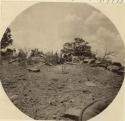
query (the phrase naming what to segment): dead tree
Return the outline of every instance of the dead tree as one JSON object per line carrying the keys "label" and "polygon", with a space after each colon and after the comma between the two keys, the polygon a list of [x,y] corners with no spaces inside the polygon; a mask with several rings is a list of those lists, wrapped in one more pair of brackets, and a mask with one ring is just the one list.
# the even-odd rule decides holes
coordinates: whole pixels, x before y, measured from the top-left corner
{"label": "dead tree", "polygon": [[116,52],[114,51],[108,51],[106,47],[106,49],[104,55],[102,58],[102,60],[105,60],[111,57],[112,56],[116,56]]}

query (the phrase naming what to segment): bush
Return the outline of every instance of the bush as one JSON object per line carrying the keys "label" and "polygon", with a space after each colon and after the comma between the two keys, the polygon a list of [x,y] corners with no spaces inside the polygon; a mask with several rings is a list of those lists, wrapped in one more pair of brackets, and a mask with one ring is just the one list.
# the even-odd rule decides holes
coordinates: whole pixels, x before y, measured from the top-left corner
{"label": "bush", "polygon": [[27,52],[23,51],[25,50],[20,49],[19,51],[18,58],[19,65],[24,66],[26,66],[27,62]]}

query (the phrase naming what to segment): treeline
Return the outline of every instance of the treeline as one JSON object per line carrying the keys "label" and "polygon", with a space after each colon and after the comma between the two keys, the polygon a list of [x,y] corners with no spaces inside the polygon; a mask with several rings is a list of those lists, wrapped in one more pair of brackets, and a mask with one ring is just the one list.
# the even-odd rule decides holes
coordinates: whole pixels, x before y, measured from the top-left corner
{"label": "treeline", "polygon": [[58,52],[51,52],[45,53],[36,48],[31,50],[25,49],[21,49],[17,50],[20,52],[16,52],[16,48],[11,48],[9,47],[13,45],[13,41],[10,28],[7,28],[2,38],[1,43],[1,53],[2,59],[7,60],[14,59],[12,58],[18,57],[22,58],[22,60],[30,57],[37,56],[44,56],[46,60],[47,61],[53,64],[57,64],[64,63],[66,61],[70,62],[71,61],[72,61],[73,56],[78,56],[79,59],[82,59],[84,57],[95,58],[95,54],[93,54],[91,50],[91,46],[88,45],[90,44],[81,38],[75,38],[73,42],[65,43],[64,43],[63,47],[58,54]]}
{"label": "treeline", "polygon": [[[20,56],[19,57],[23,56],[21,57],[23,58],[27,58],[35,56],[43,56],[47,59],[45,60],[48,61],[54,64],[58,64],[63,63],[66,61],[70,62],[73,61],[74,57],[77,60],[84,60],[86,58],[93,59],[97,59],[97,55],[93,52],[92,53],[91,47],[88,42],[83,39],[78,37],[79,38],[73,38],[75,39],[71,42],[68,42],[64,43],[63,48],[58,52],[51,52],[45,53],[36,48],[34,49],[29,50],[27,49],[21,49],[17,50],[20,52],[16,52],[16,48],[8,48],[13,45],[13,41],[10,28],[7,28],[2,38],[1,43],[1,54],[2,58],[7,60],[10,59]],[[107,54],[106,52],[102,59],[103,60],[105,60],[107,56],[111,55],[112,54],[108,52]]]}
{"label": "treeline", "polygon": [[29,64],[38,63],[42,61],[42,62],[46,64],[53,65],[62,64],[66,62],[75,63],[88,63],[93,65],[91,66],[100,66],[105,68],[106,70],[109,66],[113,65],[118,66],[120,69],[123,68],[122,64],[118,62],[113,62],[111,58],[111,56],[114,56],[116,52],[112,51],[107,51],[107,49],[102,57],[97,57],[97,54],[93,52],[92,51],[91,47],[88,42],[83,39],[78,37],[73,40],[74,41],[64,43],[62,49],[56,52],[49,52],[45,53],[37,48],[31,49],[32,50],[26,49],[20,49],[18,50],[19,52],[16,51],[16,48],[8,48],[13,45],[13,41],[10,28],[7,28],[5,32],[1,41],[1,60],[12,60],[13,63],[13,59],[17,60],[21,63],[22,62]]}

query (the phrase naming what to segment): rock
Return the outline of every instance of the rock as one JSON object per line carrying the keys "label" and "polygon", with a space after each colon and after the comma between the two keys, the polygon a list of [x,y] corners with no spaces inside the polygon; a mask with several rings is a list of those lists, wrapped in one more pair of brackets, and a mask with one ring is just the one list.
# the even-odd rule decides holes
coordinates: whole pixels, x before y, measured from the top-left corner
{"label": "rock", "polygon": [[62,85],[58,85],[57,88],[59,89],[63,89],[65,86],[65,84],[60,84]]}
{"label": "rock", "polygon": [[86,58],[82,61],[85,63],[91,64],[91,65],[96,63],[96,60],[91,58]]}
{"label": "rock", "polygon": [[125,67],[121,67],[114,65],[109,66],[107,68],[108,70],[118,74],[121,75],[125,73],[124,68]]}
{"label": "rock", "polygon": [[27,70],[31,71],[32,72],[40,72],[40,69],[36,68],[28,68]]}
{"label": "rock", "polygon": [[106,63],[102,63],[97,65],[100,67],[102,67],[106,69],[107,68],[107,64]]}
{"label": "rock", "polygon": [[53,78],[52,80],[56,82],[60,79],[57,78]]}
{"label": "rock", "polygon": [[81,109],[75,108],[71,108],[67,110],[63,116],[63,117],[71,119],[78,120],[81,113]]}
{"label": "rock", "polygon": [[72,99],[68,102],[73,103],[75,101]]}
{"label": "rock", "polygon": [[48,101],[49,105],[56,106],[56,102],[57,104],[56,100],[50,100]]}
{"label": "rock", "polygon": [[125,73],[124,70],[118,69],[120,70],[112,70],[112,72],[117,73],[119,75],[121,75]]}
{"label": "rock", "polygon": [[123,69],[119,70],[120,75],[121,74],[124,74],[125,72],[125,70]]}
{"label": "rock", "polygon": [[94,64],[96,60],[95,59],[91,59],[89,63],[90,64]]}
{"label": "rock", "polygon": [[85,89],[83,89],[82,92],[86,94],[92,93],[88,90],[86,89]]}
{"label": "rock", "polygon": [[11,97],[10,95],[10,99],[12,102],[16,102],[14,101],[18,100],[18,95],[12,95]]}
{"label": "rock", "polygon": [[112,65],[120,67],[122,67],[122,64],[118,62],[113,62]]}
{"label": "rock", "polygon": [[86,80],[85,85],[91,87],[95,87],[97,85],[95,83],[88,81],[87,82]]}
{"label": "rock", "polygon": [[85,63],[89,63],[90,59],[87,59],[87,58],[82,61]]}
{"label": "rock", "polygon": [[119,70],[121,68],[119,66],[111,65],[112,66],[108,66],[107,69],[111,71]]}
{"label": "rock", "polygon": [[53,64],[48,62],[45,62],[45,65],[52,66],[53,66]]}
{"label": "rock", "polygon": [[63,74],[68,74],[69,72],[63,70],[62,73]]}
{"label": "rock", "polygon": [[17,105],[19,104],[18,100],[13,101],[14,104]]}
{"label": "rock", "polygon": [[69,95],[64,95],[61,97],[59,97],[59,102],[61,103],[68,102],[70,100]]}
{"label": "rock", "polygon": [[101,61],[97,60],[94,62],[97,64],[101,64]]}
{"label": "rock", "polygon": [[53,119],[56,119],[56,115],[53,115]]}

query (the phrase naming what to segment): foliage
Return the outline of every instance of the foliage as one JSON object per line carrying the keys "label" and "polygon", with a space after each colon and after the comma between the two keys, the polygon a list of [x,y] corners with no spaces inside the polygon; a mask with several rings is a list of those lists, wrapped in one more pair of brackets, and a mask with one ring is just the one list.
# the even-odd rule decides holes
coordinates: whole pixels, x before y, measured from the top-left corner
{"label": "foliage", "polygon": [[43,54],[43,52],[41,50],[40,52],[38,48],[34,48],[36,49],[32,49],[31,52],[31,56],[37,56]]}
{"label": "foliage", "polygon": [[47,64],[51,64],[50,63],[55,65],[58,64],[59,64],[59,57],[56,51],[55,53],[51,52],[50,52],[46,54],[46,60],[45,60]]}
{"label": "foliage", "polygon": [[21,66],[26,66],[27,60],[27,50],[19,49],[18,58],[18,60]]}
{"label": "foliage", "polygon": [[73,42],[64,43],[63,48],[61,51],[65,56],[68,55],[70,59],[71,57],[71,55],[75,56],[79,56],[77,57],[81,58],[81,56],[87,57],[91,58],[96,56],[95,55],[93,52],[92,54],[91,47],[88,42],[87,42],[81,38],[75,38]]}
{"label": "foliage", "polygon": [[7,46],[12,45],[13,41],[10,28],[7,28],[2,38],[1,43],[1,49],[5,49]]}

